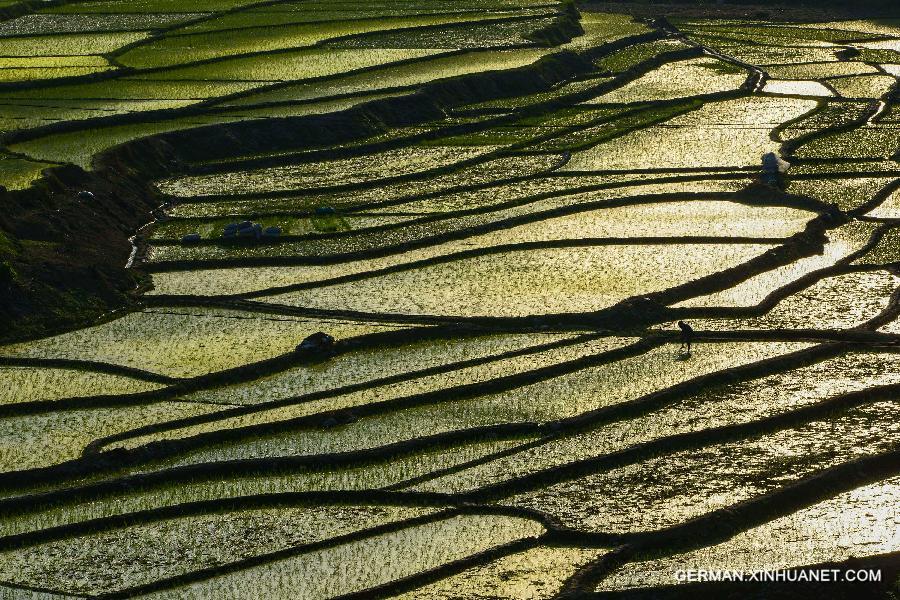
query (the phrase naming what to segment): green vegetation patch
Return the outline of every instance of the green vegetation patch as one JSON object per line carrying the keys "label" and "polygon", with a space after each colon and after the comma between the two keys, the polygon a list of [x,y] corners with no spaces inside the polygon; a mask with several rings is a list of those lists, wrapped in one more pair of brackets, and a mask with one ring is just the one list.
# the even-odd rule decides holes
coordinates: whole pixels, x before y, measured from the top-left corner
{"label": "green vegetation patch", "polygon": [[713,58],[700,58],[690,60],[667,63],[634,81],[594,99],[592,103],[634,103],[675,99],[701,95],[720,93],[739,89],[747,79],[748,72]]}
{"label": "green vegetation patch", "polygon": [[124,46],[138,41],[147,37],[147,32],[139,32],[113,33],[67,34],[47,36],[0,38],[0,56],[9,57],[45,57],[108,54]]}
{"label": "green vegetation patch", "polygon": [[601,77],[582,80],[571,81],[558,85],[547,91],[530,94],[499,99],[466,105],[454,112],[461,114],[466,114],[470,112],[487,111],[506,111],[560,99],[568,95],[583,92],[599,86],[613,79]]}
{"label": "green vegetation patch", "polygon": [[210,13],[181,13],[165,14],[31,14],[0,22],[0,37],[13,36],[79,33],[118,32],[137,31],[167,27],[204,16]]}
{"label": "green vegetation patch", "polygon": [[479,20],[547,14],[547,8],[485,11],[457,11],[450,8],[429,10],[427,4],[418,8],[409,5],[393,4],[389,6],[381,4],[347,5],[345,10],[340,10],[340,4],[335,5],[306,7],[306,11],[285,9],[294,5],[288,3],[282,3],[268,7],[226,14],[178,29],[178,33],[194,33],[298,24],[308,24],[321,23],[327,30],[331,22],[341,22],[352,26],[352,20],[383,22],[383,29],[390,29],[399,24],[405,27],[457,22],[474,22]]}
{"label": "green vegetation patch", "polygon": [[79,370],[30,367],[0,367],[0,405],[96,395],[110,395],[138,393],[160,388],[162,385],[115,375]]}
{"label": "green vegetation patch", "polygon": [[[378,11],[385,15],[457,12],[473,12],[484,13],[500,11],[518,10],[524,7],[539,7],[558,6],[563,3],[559,0],[529,0],[525,3],[521,0],[373,0],[364,4],[363,10]],[[255,8],[257,12],[298,12],[315,14],[323,10],[348,13],[359,11],[361,7],[357,0],[291,0],[266,6]]]}
{"label": "green vegetation patch", "polygon": [[[403,95],[403,91],[392,93],[376,93],[369,95],[365,95],[322,100],[317,102],[294,104],[280,104],[272,106],[249,107],[231,107],[217,108],[209,113],[224,117],[255,118],[290,117],[329,113],[345,110],[364,103]],[[280,154],[276,152],[270,155]]]}
{"label": "green vegetation patch", "polygon": [[108,71],[111,67],[55,67],[53,68],[27,68],[23,69],[9,68],[0,68],[0,81],[7,82],[20,82],[75,77]]}
{"label": "green vegetation patch", "polygon": [[[224,111],[130,124],[88,128],[76,131],[50,134],[11,145],[11,149],[37,159],[61,163],[74,163],[86,169],[91,169],[93,157],[114,146],[148,136],[198,127],[253,119],[310,115],[346,109],[360,102],[374,99],[370,98],[356,99],[350,98],[295,106]],[[154,110],[184,106],[193,102],[189,101],[156,103],[151,101],[132,103],[122,103],[119,112]],[[103,116],[81,111],[79,117]],[[0,115],[4,114],[0,104]],[[43,114],[39,108],[36,113]]]}
{"label": "green vegetation patch", "polygon": [[893,125],[872,125],[861,127],[851,131],[834,134],[813,141],[800,147],[794,154],[801,158],[830,159],[846,159],[850,158],[865,159],[887,159],[895,155],[900,149],[900,128]]}
{"label": "green vegetation patch", "polygon": [[419,60],[401,65],[388,65],[360,73],[331,78],[323,81],[285,86],[269,91],[265,91],[229,101],[228,105],[240,105],[315,99],[334,95],[368,93],[376,90],[423,85],[435,80],[492,70],[512,69],[534,63],[548,53],[547,49],[476,51],[458,55],[423,57]]}
{"label": "green vegetation patch", "polygon": [[139,76],[143,80],[258,81],[270,82],[296,80],[332,76],[351,71],[379,66],[389,63],[413,59],[418,59],[443,52],[435,49],[373,49],[357,50],[323,49],[303,49],[272,55],[259,55],[226,59],[222,61],[194,66],[181,67]]}
{"label": "green vegetation patch", "polygon": [[[275,24],[269,27],[257,27],[235,31],[231,30],[187,35],[172,35],[132,49],[118,57],[119,61],[127,65],[141,68],[171,66],[191,62],[244,54],[311,46],[331,38],[408,27],[418,27],[449,22],[471,20],[472,17],[444,18],[432,16],[374,20],[364,20],[358,19],[320,23],[289,25]],[[273,56],[271,60],[276,64],[283,57]],[[414,46],[390,46],[397,48],[409,48]],[[438,45],[421,47],[446,47]],[[347,47],[356,47],[352,43]]]}
{"label": "green vegetation patch", "polygon": [[0,58],[0,81],[12,82],[17,81],[30,81],[78,76],[105,71],[113,68],[104,57],[96,56],[42,56],[35,57]]}
{"label": "green vegetation patch", "polygon": [[646,33],[650,30],[645,24],[636,22],[629,15],[608,13],[586,12],[581,14],[580,23],[584,33],[561,47],[569,50],[580,51],[593,48],[627,37]]}
{"label": "green vegetation patch", "polygon": [[32,182],[40,178],[43,170],[54,165],[45,162],[35,161],[9,156],[0,157],[0,184],[9,189],[15,190],[28,188]]}
{"label": "green vegetation patch", "polygon": [[194,100],[60,100],[21,99],[19,104],[10,99],[4,99],[0,107],[0,131],[12,131],[37,127],[64,121],[74,121],[97,118],[126,113],[177,108],[193,104]]}
{"label": "green vegetation patch", "polygon": [[835,204],[842,210],[846,211],[853,210],[873,199],[880,190],[896,179],[892,177],[862,177],[842,178],[837,177],[829,179],[792,179],[787,190],[793,194],[809,196],[830,203]]}
{"label": "green vegetation patch", "polygon": [[840,62],[831,62],[784,65],[767,67],[766,70],[772,78],[791,80],[818,80],[824,78],[849,75],[878,74],[878,69],[862,62],[842,61]]}
{"label": "green vegetation patch", "polygon": [[867,102],[828,102],[824,107],[805,117],[796,121],[781,131],[781,138],[787,140],[795,139],[799,136],[830,128],[847,126],[864,117],[871,105]]}
{"label": "green vegetation patch", "polygon": [[161,133],[212,124],[237,120],[241,117],[206,117],[198,116],[134,124],[120,125],[51,134],[10,145],[10,149],[40,160],[75,164],[87,170],[91,169],[94,156],[114,146],[140,138]]}
{"label": "green vegetation patch", "polygon": [[594,61],[599,69],[616,73],[626,71],[642,62],[649,60],[663,53],[689,48],[685,43],[677,40],[658,40],[658,41],[635,44]]}
{"label": "green vegetation patch", "polygon": [[538,19],[514,20],[507,22],[480,23],[411,29],[387,33],[360,35],[327,44],[337,48],[445,48],[449,49],[494,48],[532,44],[531,37],[534,33],[555,23],[556,17]]}
{"label": "green vegetation patch", "polygon": [[32,100],[57,102],[61,100],[67,102],[71,101],[92,100],[98,102],[90,104],[97,105],[104,100],[109,100],[111,105],[117,104],[116,100],[154,100],[172,102],[178,102],[184,100],[202,100],[249,90],[260,86],[259,82],[236,81],[189,81],[146,80],[135,78],[119,78],[113,80],[98,82],[61,85],[48,88],[0,92],[0,101],[4,102],[30,100],[22,104],[30,104]]}
{"label": "green vegetation patch", "polygon": [[874,75],[870,76],[850,77],[831,79],[827,82],[839,92],[841,96],[848,98],[869,98],[876,99],[884,97],[892,91],[897,85],[897,79],[887,75]]}
{"label": "green vegetation patch", "polygon": [[543,142],[529,148],[529,150],[538,149],[542,151],[574,151],[583,150],[609,141],[631,132],[640,130],[655,124],[664,122],[677,116],[703,107],[703,102],[698,100],[691,100],[686,102],[634,112],[610,120],[592,127],[577,130]]}
{"label": "green vegetation patch", "polygon": [[192,0],[188,6],[181,0],[93,0],[89,1],[66,4],[43,10],[44,13],[57,14],[131,13],[136,14],[182,13],[203,12],[216,12],[229,10],[257,3],[259,0]]}

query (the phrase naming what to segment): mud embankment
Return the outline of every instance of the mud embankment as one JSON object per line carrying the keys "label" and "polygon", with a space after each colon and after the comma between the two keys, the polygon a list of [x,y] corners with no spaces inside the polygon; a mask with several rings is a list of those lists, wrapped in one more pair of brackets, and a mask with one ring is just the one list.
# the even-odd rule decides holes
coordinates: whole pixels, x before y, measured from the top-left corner
{"label": "mud embankment", "polygon": [[130,304],[130,292],[140,286],[143,275],[124,269],[132,249],[129,239],[139,227],[152,219],[151,212],[159,203],[156,193],[141,179],[125,168],[108,169],[98,172],[88,173],[75,166],[49,168],[42,179],[26,190],[0,192],[0,309],[0,342],[46,334],[54,331],[90,323],[103,314]]}

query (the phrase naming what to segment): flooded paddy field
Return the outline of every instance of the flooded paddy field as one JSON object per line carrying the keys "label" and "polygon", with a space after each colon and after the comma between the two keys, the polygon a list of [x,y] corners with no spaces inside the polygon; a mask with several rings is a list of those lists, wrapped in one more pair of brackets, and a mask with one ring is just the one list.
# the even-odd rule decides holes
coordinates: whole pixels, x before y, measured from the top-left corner
{"label": "flooded paddy field", "polygon": [[[900,20],[785,22],[684,17],[658,20],[584,10],[558,0],[199,0],[0,2],[0,185],[8,192],[57,194],[71,173],[143,185],[154,209],[134,236],[128,268],[138,286],[127,306],[90,323],[0,344],[0,598],[327,599],[740,598],[742,591],[686,583],[675,576],[686,568],[749,571],[833,564],[882,568],[883,578],[857,597],[891,598],[900,574],[900,107]],[[0,231],[0,253],[36,248],[66,254],[37,234],[14,243]],[[751,597],[824,597],[802,586]],[[95,211],[87,189],[78,210]]]}

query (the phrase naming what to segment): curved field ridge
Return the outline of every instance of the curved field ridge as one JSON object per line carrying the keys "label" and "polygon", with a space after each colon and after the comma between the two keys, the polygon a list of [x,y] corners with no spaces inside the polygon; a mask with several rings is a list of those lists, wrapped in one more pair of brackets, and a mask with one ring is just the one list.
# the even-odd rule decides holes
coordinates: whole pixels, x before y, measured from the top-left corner
{"label": "curved field ridge", "polygon": [[[87,326],[0,345],[0,598],[317,599],[589,598],[890,597],[900,572],[900,429],[896,421],[900,384],[900,224],[896,209],[900,187],[900,29],[895,22],[782,23],[760,20],[641,18],[580,10],[559,0],[436,0],[377,2],[354,0],[54,0],[0,5],[0,182],[23,211],[93,185],[48,221],[70,241],[52,243],[31,218],[17,221],[14,235],[0,217],[0,288],[21,284],[21,257],[78,254],[80,240],[120,235],[130,305]],[[881,568],[881,581],[826,589],[810,585],[760,587],[675,581],[679,569],[713,568],[746,571],[807,566]],[[77,214],[112,214],[100,231],[78,229]],[[104,282],[115,273],[93,268],[71,275]],[[81,307],[75,294],[55,299],[64,307]],[[687,349],[677,322],[694,326]]]}

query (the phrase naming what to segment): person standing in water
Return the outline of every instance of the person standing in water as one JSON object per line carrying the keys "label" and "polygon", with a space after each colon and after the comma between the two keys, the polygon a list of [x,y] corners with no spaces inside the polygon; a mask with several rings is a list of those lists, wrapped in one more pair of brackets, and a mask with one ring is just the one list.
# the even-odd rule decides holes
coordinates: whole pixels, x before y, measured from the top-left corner
{"label": "person standing in water", "polygon": [[691,346],[693,339],[694,330],[690,325],[683,321],[678,321],[677,324],[681,331],[681,346],[679,351],[685,350],[687,353],[691,353]]}

